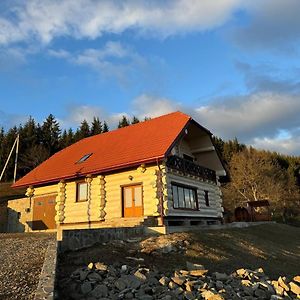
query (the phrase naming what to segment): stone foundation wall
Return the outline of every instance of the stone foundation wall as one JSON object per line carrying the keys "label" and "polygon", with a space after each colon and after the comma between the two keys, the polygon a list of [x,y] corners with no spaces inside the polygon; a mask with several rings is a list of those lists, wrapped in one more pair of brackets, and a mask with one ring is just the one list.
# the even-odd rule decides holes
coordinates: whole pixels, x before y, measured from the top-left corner
{"label": "stone foundation wall", "polygon": [[61,253],[70,250],[77,250],[82,248],[89,247],[97,243],[101,243],[106,242],[112,240],[121,240],[144,235],[144,228],[141,226],[137,227],[104,228],[94,229],[90,229],[68,230],[62,230],[62,241],[58,242],[59,252]]}
{"label": "stone foundation wall", "polygon": [[57,267],[57,243],[55,240],[51,241],[50,240],[45,257],[45,258],[41,274],[40,273],[40,278],[34,300],[45,300],[43,299],[51,300],[56,299],[55,294],[56,269]]}

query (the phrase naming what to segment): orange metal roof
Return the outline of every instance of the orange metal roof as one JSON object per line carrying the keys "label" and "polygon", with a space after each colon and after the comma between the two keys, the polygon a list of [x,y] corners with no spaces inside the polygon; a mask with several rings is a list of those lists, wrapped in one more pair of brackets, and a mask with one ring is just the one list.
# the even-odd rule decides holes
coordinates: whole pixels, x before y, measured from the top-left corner
{"label": "orange metal roof", "polygon": [[[97,174],[140,164],[140,163],[153,162],[164,157],[167,152],[188,122],[191,120],[191,117],[180,112],[175,112],[163,116],[122,128],[83,139],[76,143],[58,152],[16,182],[12,187],[22,187],[32,185],[38,185],[52,182],[56,182],[62,179],[69,179],[83,176],[89,174]],[[77,163],[83,156],[92,153],[92,154],[85,162]]]}

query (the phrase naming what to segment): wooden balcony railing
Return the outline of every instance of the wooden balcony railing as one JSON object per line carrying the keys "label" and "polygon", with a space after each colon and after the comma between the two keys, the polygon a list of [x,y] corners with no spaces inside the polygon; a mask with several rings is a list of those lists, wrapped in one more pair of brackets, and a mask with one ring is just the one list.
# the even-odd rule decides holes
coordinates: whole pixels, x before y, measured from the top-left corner
{"label": "wooden balcony railing", "polygon": [[208,168],[201,166],[190,161],[175,155],[167,157],[166,166],[171,169],[174,169],[186,174],[197,176],[205,180],[216,182],[216,172]]}

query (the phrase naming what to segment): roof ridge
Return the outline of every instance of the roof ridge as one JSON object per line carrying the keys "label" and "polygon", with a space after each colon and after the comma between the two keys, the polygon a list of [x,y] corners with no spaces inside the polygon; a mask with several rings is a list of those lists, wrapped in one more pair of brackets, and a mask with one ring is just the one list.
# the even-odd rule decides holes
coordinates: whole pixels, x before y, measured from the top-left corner
{"label": "roof ridge", "polygon": [[[102,132],[92,136],[86,137],[80,140],[75,143],[74,144],[100,135],[105,135],[113,133],[119,131],[117,130],[122,130],[127,129],[127,131],[129,127],[136,126],[134,127],[139,126],[147,122],[154,121],[160,118],[163,118],[173,114],[179,113],[188,117],[191,119],[193,118],[189,115],[178,110],[176,111],[175,111],[152,118],[138,122],[139,123],[130,124],[126,126],[119,128],[118,127],[112,130],[106,132]],[[62,149],[63,150],[66,148]]]}

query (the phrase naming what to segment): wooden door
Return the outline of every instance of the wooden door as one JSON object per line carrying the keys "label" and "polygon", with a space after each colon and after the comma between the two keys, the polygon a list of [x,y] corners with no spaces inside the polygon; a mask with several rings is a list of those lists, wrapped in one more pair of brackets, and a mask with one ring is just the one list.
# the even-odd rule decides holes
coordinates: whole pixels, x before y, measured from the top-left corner
{"label": "wooden door", "polygon": [[39,230],[54,229],[56,228],[55,217],[56,212],[55,209],[55,203],[56,195],[50,195],[52,196],[35,197],[34,200],[33,215],[33,219],[32,224],[33,230]]}
{"label": "wooden door", "polygon": [[133,185],[135,186],[131,186],[123,187],[123,201],[124,213],[124,217],[138,217],[143,216],[143,208],[142,189],[142,185]]}

